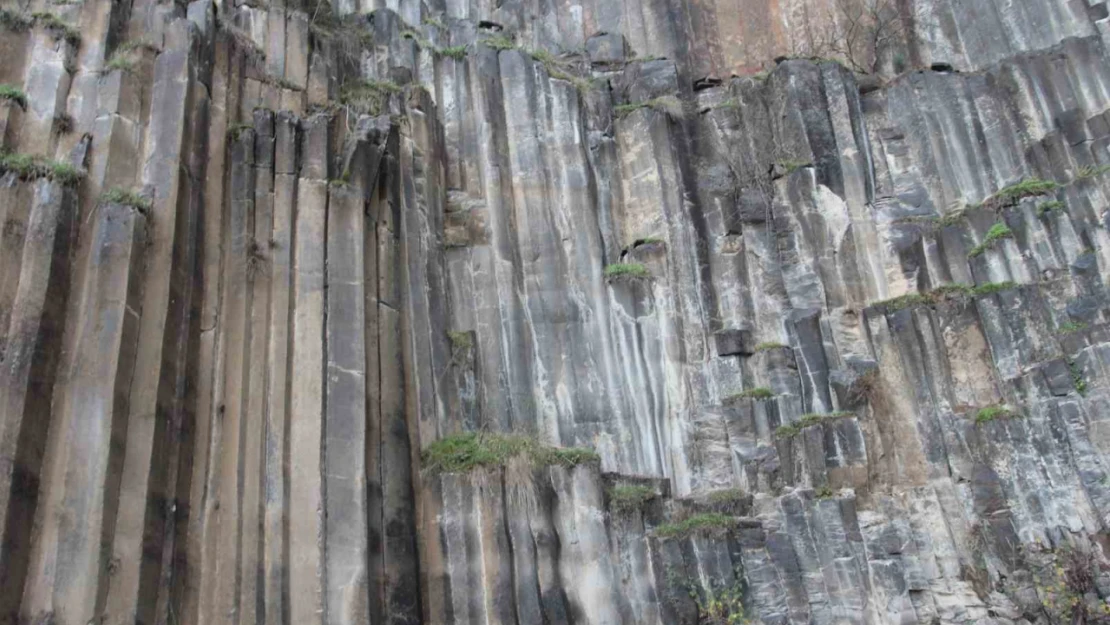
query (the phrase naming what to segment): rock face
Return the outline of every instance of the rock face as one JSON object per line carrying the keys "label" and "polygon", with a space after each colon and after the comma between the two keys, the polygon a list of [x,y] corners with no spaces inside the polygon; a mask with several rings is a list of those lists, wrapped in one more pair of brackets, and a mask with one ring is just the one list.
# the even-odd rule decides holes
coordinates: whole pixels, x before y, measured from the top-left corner
{"label": "rock face", "polygon": [[[844,0],[191,0],[0,1],[0,255],[0,623],[13,625],[706,624],[995,623],[1099,622],[1110,585],[1110,203],[1110,20],[1104,0],[903,0],[897,35],[881,50],[815,62],[821,43],[852,36]],[[430,470],[428,457],[447,441],[492,441],[500,433],[592,452],[482,462],[472,471]]]}

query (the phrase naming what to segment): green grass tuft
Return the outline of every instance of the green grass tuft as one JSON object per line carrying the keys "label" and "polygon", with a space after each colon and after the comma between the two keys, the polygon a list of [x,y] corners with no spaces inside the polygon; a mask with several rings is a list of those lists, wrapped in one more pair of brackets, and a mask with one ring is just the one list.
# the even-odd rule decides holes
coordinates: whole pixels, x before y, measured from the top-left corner
{"label": "green grass tuft", "polygon": [[4,9],[0,9],[0,26],[10,31],[24,31],[30,28],[33,24],[34,20],[24,13]]}
{"label": "green grass tuft", "polygon": [[619,105],[614,108],[614,112],[617,117],[623,117],[641,109],[647,108],[664,113],[672,118],[679,119],[684,115],[682,101],[674,95],[665,95],[654,99],[642,102]]}
{"label": "green grass tuft", "polygon": [[473,340],[470,332],[460,331],[448,331],[448,337],[454,350],[460,351],[469,350],[473,345]]}
{"label": "green grass tuft", "polygon": [[400,86],[390,81],[360,80],[348,85],[345,85],[340,95],[340,102],[361,112],[372,115],[378,115],[384,112],[391,96],[402,91]]}
{"label": "green grass tuft", "polygon": [[57,40],[64,40],[72,46],[79,47],[81,40],[80,31],[64,22],[58,15],[48,12],[35,12],[30,15],[36,26],[40,26],[47,30]]}
{"label": "green grass tuft", "polygon": [[1084,378],[1082,369],[1076,362],[1072,361],[1069,364],[1069,369],[1072,379],[1074,387],[1079,395],[1085,396],[1087,391],[1088,386],[1086,381]]}
{"label": "green grass tuft", "polygon": [[1018,183],[1005,187],[988,198],[981,205],[985,207],[996,209],[1009,207],[1014,205],[1024,198],[1046,195],[1054,191],[1059,187],[1058,183],[1035,178],[1027,178]]}
{"label": "green grass tuft", "polygon": [[975,414],[975,423],[984,423],[992,421],[999,418],[1005,418],[1015,416],[1015,414],[1008,406],[1000,405],[995,405],[982,408]]}
{"label": "green grass tuft", "polygon": [[517,49],[517,43],[510,37],[502,35],[494,35],[481,40],[479,43],[498,51]]}
{"label": "green grass tuft", "polygon": [[459,45],[457,46],[452,46],[438,49],[438,52],[442,55],[453,59],[457,61],[460,61],[466,58],[468,47],[465,45]]}
{"label": "green grass tuft", "polygon": [[1005,223],[995,223],[988,231],[982,241],[971,250],[968,254],[969,259],[979,256],[989,249],[993,248],[1001,239],[1013,238],[1013,232]]}
{"label": "green grass tuft", "polygon": [[771,389],[764,387],[756,387],[728,397],[726,401],[737,399],[749,399],[764,400],[773,398],[775,395]]}
{"label": "green grass tuft", "polygon": [[758,344],[753,348],[756,353],[774,349],[789,347],[782,343],[774,341],[766,341]]}
{"label": "green grass tuft", "polygon": [[743,500],[746,496],[744,490],[737,488],[729,488],[727,489],[722,489],[709,492],[706,496],[706,501],[711,504],[732,504]]}
{"label": "green grass tuft", "polygon": [[608,265],[604,271],[605,277],[611,279],[651,279],[650,271],[643,264],[633,263],[617,263]]}
{"label": "green grass tuft", "polygon": [[717,513],[704,513],[691,516],[683,521],[659,525],[654,530],[654,534],[661,538],[683,538],[697,534],[701,535],[730,530],[737,526],[737,520],[733,517]]}
{"label": "green grass tuft", "polygon": [[1087,330],[1088,324],[1084,322],[1070,322],[1070,321],[1060,325],[1056,331],[1060,334],[1070,334]]}
{"label": "green grass tuft", "polygon": [[1003,281],[1005,282],[988,283],[974,287],[970,291],[970,295],[974,297],[982,297],[996,294],[1000,292],[1017,288],[1017,284],[1011,281]]}
{"label": "green grass tuft", "polygon": [[804,415],[796,422],[778,427],[775,432],[776,436],[780,438],[790,438],[798,434],[803,430],[808,427],[822,423],[826,421],[855,416],[854,413],[846,411],[835,411],[835,412],[823,414],[819,413],[808,413]]}
{"label": "green grass tuft", "polygon": [[75,185],[85,174],[80,170],[65,162],[49,160],[24,154],[12,153],[0,151],[0,173],[12,172],[24,180],[47,178],[64,185]]}
{"label": "green grass tuft", "polygon": [[152,207],[151,200],[131,190],[115,187],[101,195],[100,200],[100,204],[118,204],[134,208],[143,213],[148,212]]}
{"label": "green grass tuft", "polygon": [[818,499],[828,499],[834,497],[835,493],[828,485],[815,489],[815,497]]}
{"label": "green grass tuft", "polygon": [[609,505],[614,511],[622,513],[633,512],[641,509],[647,502],[656,497],[655,489],[645,485],[616,485],[609,490]]}
{"label": "green grass tuft", "polygon": [[8,84],[0,84],[0,99],[11,101],[19,105],[20,107],[25,109],[27,105],[27,101],[26,94],[16,86]]}
{"label": "green grass tuft", "polygon": [[785,172],[788,175],[798,170],[799,169],[812,166],[812,163],[806,161],[794,160],[786,160],[779,163],[778,164]]}
{"label": "green grass tuft", "polygon": [[1107,172],[1110,171],[1110,165],[1103,165],[1099,166],[1087,165],[1079,169],[1076,176],[1077,179],[1082,180],[1089,179]]}
{"label": "green grass tuft", "polygon": [[424,469],[432,473],[466,473],[482,467],[501,467],[514,458],[527,458],[535,468],[556,465],[571,467],[581,464],[599,462],[599,457],[592,450],[581,448],[561,448],[544,445],[526,436],[471,432],[444,437],[434,442],[423,451],[422,458]]}
{"label": "green grass tuft", "polygon": [[1063,202],[1058,200],[1051,200],[1038,205],[1036,209],[1036,213],[1038,217],[1042,217],[1051,212],[1064,210],[1065,206]]}
{"label": "green grass tuft", "polygon": [[253,125],[248,123],[234,123],[228,127],[227,134],[228,140],[233,142],[239,140],[243,133],[254,130]]}

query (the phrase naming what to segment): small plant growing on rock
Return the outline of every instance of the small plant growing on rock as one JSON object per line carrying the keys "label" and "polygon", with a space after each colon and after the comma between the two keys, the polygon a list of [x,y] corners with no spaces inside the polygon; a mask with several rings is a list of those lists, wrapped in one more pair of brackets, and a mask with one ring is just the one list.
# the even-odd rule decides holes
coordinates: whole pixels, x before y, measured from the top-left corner
{"label": "small plant growing on rock", "polygon": [[16,32],[24,31],[31,27],[34,20],[24,13],[4,9],[0,9],[0,26],[8,30]]}
{"label": "small plant growing on rock", "polygon": [[63,112],[54,116],[52,120],[52,133],[59,135],[64,135],[72,132],[74,124],[73,118],[68,114]]}
{"label": "small plant growing on rock", "polygon": [[228,140],[232,142],[238,141],[245,132],[253,132],[254,128],[252,124],[246,123],[234,123],[229,126],[227,132]]}
{"label": "small plant growing on rock", "polygon": [[516,49],[518,44],[510,37],[502,35],[494,35],[481,40],[479,43],[495,50],[500,51]]}
{"label": "small plant growing on rock", "polygon": [[10,172],[14,173],[24,180],[30,180],[40,178],[47,178],[64,185],[75,185],[84,175],[82,171],[65,162],[49,160],[22,154],[0,151],[0,173]]}
{"label": "small plant growing on rock", "polygon": [[1013,232],[1005,223],[995,223],[988,231],[981,242],[972,249],[968,254],[969,259],[979,256],[989,249],[993,248],[1001,239],[1013,238]]}
{"label": "small plant growing on rock", "polygon": [[829,499],[834,497],[835,493],[828,485],[825,485],[820,487],[815,490],[815,497],[818,499]]}
{"label": "small plant growing on rock", "polygon": [[1084,180],[1089,179],[1110,171],[1110,165],[1102,165],[1100,166],[1088,165],[1080,168],[1077,173],[1076,178],[1080,180]]}
{"label": "small plant growing on rock", "polygon": [[468,47],[465,45],[460,45],[456,46],[451,46],[438,49],[438,52],[442,55],[455,60],[460,61],[466,58]]}
{"label": "small plant growing on rock", "polygon": [[831,420],[850,417],[854,417],[854,413],[846,411],[836,411],[829,413],[807,413],[794,423],[782,425],[776,429],[775,433],[778,438],[790,438],[798,434],[803,430],[811,426],[816,425]]}
{"label": "small plant growing on rock", "polygon": [[424,469],[432,474],[443,473],[466,473],[482,467],[503,467],[511,460],[518,458],[528,460],[535,468],[556,465],[567,467],[599,462],[599,457],[592,450],[581,448],[563,448],[544,445],[529,437],[516,435],[471,432],[444,437],[434,442],[425,449],[422,455]]}
{"label": "small plant growing on rock", "polygon": [[1037,206],[1036,213],[1038,217],[1043,217],[1051,212],[1062,211],[1065,207],[1064,202],[1057,200],[1053,200],[1042,203]]}
{"label": "small plant growing on rock", "polygon": [[773,341],[767,341],[759,343],[755,346],[754,351],[757,353],[765,351],[788,347],[784,344],[779,342]]}
{"label": "small plant growing on rock", "polygon": [[57,40],[64,40],[69,44],[75,47],[79,46],[81,41],[80,31],[64,22],[58,15],[48,12],[36,12],[31,15],[35,25],[45,29]]}
{"label": "small plant growing on rock", "polygon": [[1082,369],[1076,361],[1069,361],[1069,371],[1071,375],[1074,387],[1079,395],[1085,396],[1087,391],[1088,386],[1083,374]]}
{"label": "small plant growing on rock", "polygon": [[27,101],[26,94],[16,86],[8,84],[0,84],[0,99],[9,101],[19,105],[20,107],[25,109],[27,105]]}
{"label": "small plant growing on rock", "polygon": [[995,405],[982,408],[975,414],[975,422],[980,424],[990,422],[1000,418],[1008,418],[1016,415],[1010,407],[1002,405]]}
{"label": "small plant growing on rock", "polygon": [[778,166],[788,175],[798,170],[799,169],[812,166],[810,162],[798,160],[791,160],[789,159],[778,163]]}
{"label": "small plant growing on rock", "polygon": [[764,387],[756,387],[728,397],[725,401],[741,399],[746,399],[765,400],[773,398],[775,395],[771,389]]}
{"label": "small plant growing on rock", "polygon": [[641,109],[648,108],[664,113],[675,119],[681,119],[684,115],[682,102],[676,96],[670,95],[665,95],[645,102],[634,103],[619,105],[614,108],[615,115],[619,118]]}
{"label": "small plant growing on rock", "polygon": [[1016,205],[1020,200],[1031,197],[1047,195],[1058,188],[1059,184],[1053,181],[1048,181],[1037,178],[1027,178],[1018,183],[1003,188],[988,198],[980,205],[985,208],[1000,209]]}
{"label": "small plant growing on rock", "polygon": [[473,341],[470,332],[460,331],[450,331],[448,334],[448,338],[452,346],[453,350],[460,351],[465,351],[470,349],[473,345]]}
{"label": "small plant growing on rock", "polygon": [[650,272],[644,265],[636,263],[617,263],[608,265],[604,271],[604,276],[610,280],[644,280],[652,278]]}
{"label": "small plant growing on rock", "polygon": [[631,485],[623,484],[612,487],[609,491],[609,505],[617,513],[627,513],[640,510],[647,502],[656,497],[655,489],[645,485]]}
{"label": "small plant growing on rock", "polygon": [[400,86],[390,81],[362,80],[345,86],[341,93],[340,100],[343,104],[365,113],[373,115],[378,115],[384,112],[391,96],[402,91]]}
{"label": "small plant growing on rock", "polygon": [[992,295],[1005,291],[1017,288],[1017,284],[1011,281],[987,283],[972,288],[970,294],[974,297],[980,297]]}
{"label": "small plant growing on rock", "polygon": [[115,187],[101,195],[100,200],[100,204],[117,204],[131,207],[137,210],[141,213],[145,214],[151,210],[152,204],[151,200],[131,190]]}
{"label": "small plant growing on rock", "polygon": [[1056,331],[1060,334],[1065,335],[1083,331],[1088,328],[1088,324],[1084,322],[1073,322],[1069,321],[1060,325]]}
{"label": "small plant growing on rock", "polygon": [[661,538],[684,538],[694,535],[710,535],[733,529],[737,523],[737,518],[717,513],[703,513],[691,516],[678,522],[659,525],[654,530],[654,535]]}
{"label": "small plant growing on rock", "polygon": [[265,252],[265,248],[257,240],[252,240],[247,248],[247,253],[246,270],[248,280],[253,280],[259,276],[264,275],[268,272],[268,259]]}
{"label": "small plant growing on rock", "polygon": [[1052,623],[1090,624],[1101,624],[1110,623],[1110,605],[1099,597],[1096,583],[1105,567],[1093,551],[1088,547],[1059,549],[1052,554],[1052,561],[1034,573],[1037,594]]}

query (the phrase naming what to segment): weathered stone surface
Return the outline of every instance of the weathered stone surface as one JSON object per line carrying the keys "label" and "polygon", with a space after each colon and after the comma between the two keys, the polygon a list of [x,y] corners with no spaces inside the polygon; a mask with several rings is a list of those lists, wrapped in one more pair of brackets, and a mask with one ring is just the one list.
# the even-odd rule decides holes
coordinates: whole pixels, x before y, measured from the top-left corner
{"label": "weathered stone surface", "polygon": [[[0,80],[26,95],[0,102],[0,148],[38,158],[39,169],[0,175],[0,623],[199,625],[276,623],[689,624],[712,622],[710,604],[764,623],[1072,623],[1046,596],[1066,549],[1102,553],[1110,515],[1110,297],[1105,276],[1110,265],[1110,112],[1105,2],[893,2],[911,18],[883,49],[852,56],[820,45],[845,34],[844,2],[759,0],[339,0],[331,2],[137,2],[50,5],[57,17],[7,14],[0,28]],[[439,440],[464,432],[509,433],[596,451],[597,461],[534,466],[518,460],[465,473],[431,473],[422,453]],[[1034,177],[1057,183],[1030,196],[1006,188]],[[1097,571],[1088,599],[1107,596],[1110,580]],[[81,166],[78,183],[46,158]]]}

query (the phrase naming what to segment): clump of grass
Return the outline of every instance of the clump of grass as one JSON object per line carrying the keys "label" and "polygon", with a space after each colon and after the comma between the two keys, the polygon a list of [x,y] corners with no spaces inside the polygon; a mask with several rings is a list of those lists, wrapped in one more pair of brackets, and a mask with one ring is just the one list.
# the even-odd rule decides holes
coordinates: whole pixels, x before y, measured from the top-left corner
{"label": "clump of grass", "polygon": [[246,266],[248,279],[253,280],[257,277],[268,273],[268,258],[266,254],[264,246],[256,240],[252,240],[248,246],[247,251],[247,262]]}
{"label": "clump of grass", "polygon": [[1016,283],[1008,282],[988,283],[975,287],[960,283],[954,283],[939,286],[926,293],[915,292],[876,302],[870,305],[875,309],[883,311],[887,314],[908,308],[939,303],[943,301],[954,300],[959,300],[990,295],[1017,287]]}
{"label": "clump of grass", "polygon": [[0,173],[12,172],[24,180],[47,178],[64,185],[72,185],[77,183],[84,175],[82,171],[65,162],[44,159],[24,154],[12,153],[0,151]]}
{"label": "clump of grass", "polygon": [[152,208],[152,204],[151,200],[132,190],[115,187],[102,194],[100,198],[100,204],[118,204],[131,207],[142,213],[146,213]]}
{"label": "clump of grass", "polygon": [[75,47],[79,46],[81,41],[80,31],[64,22],[58,15],[48,12],[36,12],[31,14],[34,24],[45,29],[57,40],[64,40],[71,45]]}
{"label": "clump of grass", "polygon": [[1038,217],[1042,217],[1051,212],[1063,210],[1065,205],[1062,201],[1056,200],[1051,200],[1038,205],[1036,209],[1036,213]]}
{"label": "clump of grass", "polygon": [[451,58],[457,61],[460,61],[466,58],[468,47],[465,45],[459,45],[457,46],[452,46],[441,48],[437,50],[441,55]]}
{"label": "clump of grass", "polygon": [[469,350],[473,345],[473,340],[470,332],[460,331],[449,331],[447,334],[452,346],[453,350],[458,351],[462,351]]}
{"label": "clump of grass", "polygon": [[785,172],[788,175],[801,168],[808,167],[812,165],[810,162],[798,160],[786,160],[779,163],[778,164]]}
{"label": "clump of grass", "polygon": [[773,341],[766,341],[758,344],[754,347],[754,351],[757,353],[774,349],[783,348],[788,347],[784,344],[779,342]]}
{"label": "clump of grass", "polygon": [[518,47],[516,43],[511,37],[503,35],[494,35],[481,40],[479,43],[495,50],[500,51],[516,49]]}
{"label": "clump of grass", "polygon": [[745,494],[743,490],[738,488],[731,488],[727,489],[722,489],[709,492],[706,496],[706,501],[711,504],[731,504],[741,501],[745,498]]}
{"label": "clump of grass", "polygon": [[13,85],[7,84],[0,84],[0,99],[6,100],[18,104],[20,107],[25,109],[27,105],[27,100],[25,92]]}
{"label": "clump of grass", "polygon": [[1088,328],[1088,324],[1084,322],[1073,322],[1069,321],[1060,325],[1057,330],[1058,333],[1065,335],[1083,331]]}
{"label": "clump of grass", "polygon": [[993,405],[978,410],[975,416],[975,423],[984,423],[992,421],[999,418],[1004,418],[1016,416],[1012,409],[1004,405]]}
{"label": "clump of grass", "polygon": [[0,9],[0,25],[6,29],[12,31],[25,31],[33,25],[34,20],[24,13],[5,9]]}
{"label": "clump of grass", "polygon": [[926,216],[916,215],[898,218],[894,222],[900,224],[918,224],[926,226],[934,230],[939,230],[946,227],[958,225],[967,215],[969,207],[965,206],[945,213],[940,215],[930,216]]}
{"label": "clump of grass", "polygon": [[623,484],[612,487],[609,491],[609,505],[615,511],[621,513],[633,512],[641,509],[647,502],[656,497],[655,489],[645,485],[631,485]]}
{"label": "clump of grass", "polygon": [[1080,168],[1077,173],[1076,178],[1080,180],[1089,179],[1107,172],[1110,171],[1110,165],[1104,165],[1098,166],[1088,165]]}
{"label": "clump of grass", "polygon": [[656,536],[662,538],[683,538],[693,535],[701,535],[717,533],[733,529],[737,524],[737,520],[733,517],[718,513],[704,513],[691,516],[678,522],[659,525],[653,530]]}
{"label": "clump of grass", "polygon": [[1013,238],[1013,232],[1005,223],[995,223],[988,231],[981,242],[968,252],[968,257],[973,258],[979,256],[989,249],[993,248],[1001,239]]}
{"label": "clump of grass", "polygon": [[1024,198],[1046,195],[1054,191],[1059,187],[1058,183],[1037,178],[1028,178],[1017,183],[1003,188],[982,202],[983,207],[996,209],[1009,207],[1014,205]]}
{"label": "clump of grass", "polygon": [[650,271],[643,264],[635,263],[615,263],[607,266],[604,271],[605,277],[611,280],[622,279],[651,279]]}
{"label": "clump of grass", "polygon": [[419,33],[410,29],[404,31],[401,33],[403,38],[413,41],[419,49],[429,49],[434,50],[435,48],[434,44]]}
{"label": "clump of grass", "polygon": [[614,108],[614,112],[617,117],[622,117],[641,109],[648,108],[664,113],[672,118],[679,119],[684,115],[681,101],[675,95],[665,95],[654,99],[642,102],[619,105]]}
{"label": "clump of grass", "polygon": [[402,91],[401,87],[391,81],[361,80],[345,86],[341,93],[340,98],[341,103],[368,114],[377,115],[383,112],[391,96]]}
{"label": "clump of grass", "polygon": [[1069,361],[1069,369],[1072,379],[1074,388],[1081,396],[1085,396],[1088,386],[1086,381],[1084,378],[1082,368],[1074,361]]}
{"label": "clump of grass", "polygon": [[564,67],[553,54],[545,50],[537,49],[528,52],[532,59],[542,64],[550,77],[553,78],[570,82],[580,91],[587,91],[592,87],[593,82],[587,79],[572,75],[566,71]]}
{"label": "clump of grass", "polygon": [[599,457],[592,450],[581,448],[561,448],[544,445],[529,437],[514,435],[469,432],[445,437],[429,445],[422,454],[422,461],[425,470],[431,473],[466,473],[479,468],[505,466],[511,459],[520,458],[528,460],[533,467],[542,467],[556,465],[571,467],[581,464],[599,462]]}
{"label": "clump of grass", "polygon": [[228,127],[227,134],[228,140],[233,142],[239,140],[243,134],[249,131],[253,131],[254,129],[253,125],[248,123],[234,123]]}
{"label": "clump of grass", "polygon": [[74,125],[74,119],[68,114],[63,112],[56,115],[52,118],[52,132],[57,135],[64,135],[72,132]]}
{"label": "clump of grass", "polygon": [[828,499],[834,497],[835,493],[829,486],[825,485],[826,486],[822,486],[815,490],[815,497],[818,499]]}
{"label": "clump of grass", "polygon": [[1000,292],[1017,288],[1017,284],[1011,281],[1006,281],[1002,282],[987,283],[974,287],[970,291],[970,295],[974,297],[982,297],[996,294]]}
{"label": "clump of grass", "polygon": [[725,401],[740,399],[747,399],[764,400],[773,398],[775,395],[771,389],[764,387],[751,388],[740,393],[729,396]]}
{"label": "clump of grass", "polygon": [[136,61],[131,51],[118,49],[116,50],[100,71],[101,74],[106,74],[117,70],[127,73],[131,73],[134,69]]}
{"label": "clump of grass", "polygon": [[447,28],[445,24],[439,17],[433,16],[426,16],[422,21],[423,24],[429,25],[433,26],[442,30]]}
{"label": "clump of grass", "polygon": [[260,60],[265,58],[265,53],[262,49],[252,38],[247,32],[225,20],[219,22],[219,28],[230,37],[235,46],[251,59]]}
{"label": "clump of grass", "polygon": [[826,421],[854,416],[854,413],[846,411],[836,411],[831,413],[808,413],[804,415],[796,422],[778,427],[775,432],[776,436],[780,438],[790,438],[798,434],[803,430],[811,426],[819,424]]}

